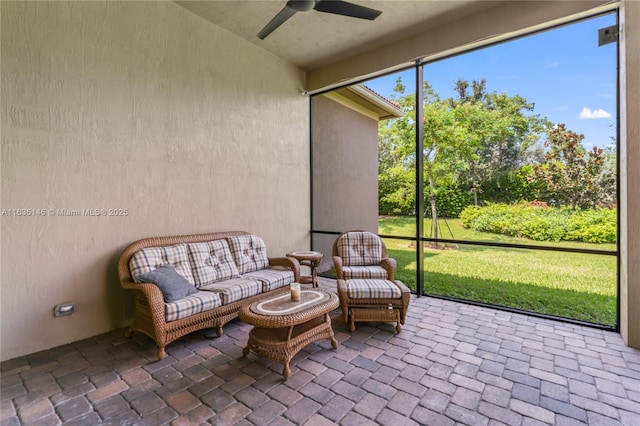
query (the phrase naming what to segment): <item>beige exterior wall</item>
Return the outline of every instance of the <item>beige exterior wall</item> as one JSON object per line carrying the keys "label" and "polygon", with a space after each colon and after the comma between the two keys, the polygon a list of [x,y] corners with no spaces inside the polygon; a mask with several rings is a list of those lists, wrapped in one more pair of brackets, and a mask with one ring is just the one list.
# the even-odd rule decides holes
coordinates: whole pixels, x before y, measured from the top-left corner
{"label": "beige exterior wall", "polygon": [[[1,360],[5,360],[74,341],[128,325],[133,315],[132,295],[120,289],[116,271],[117,258],[124,247],[136,239],[152,236],[239,229],[256,233],[265,239],[271,257],[309,247],[309,99],[299,94],[305,83],[304,74],[293,66],[194,15],[171,2],[1,2],[2,143],[1,202],[6,214],[1,217]],[[76,302],[78,311],[72,316],[53,318],[53,306],[63,302]],[[126,216],[85,216],[81,209],[127,209]],[[10,209],[44,209],[46,216],[17,217]],[[62,216],[60,208],[81,216]]]}
{"label": "beige exterior wall", "polygon": [[[340,232],[355,229],[363,229],[377,232],[378,220],[378,189],[377,185],[378,169],[378,120],[339,103],[323,95],[312,97],[312,164],[313,230]],[[336,235],[314,235],[313,249],[324,254],[323,263],[320,270],[331,268],[331,251]]]}

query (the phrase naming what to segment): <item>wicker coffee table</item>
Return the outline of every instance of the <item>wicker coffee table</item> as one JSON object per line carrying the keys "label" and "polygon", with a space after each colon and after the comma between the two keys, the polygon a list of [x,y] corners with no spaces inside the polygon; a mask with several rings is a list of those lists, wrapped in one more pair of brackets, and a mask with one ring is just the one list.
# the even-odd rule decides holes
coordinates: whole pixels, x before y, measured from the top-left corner
{"label": "wicker coffee table", "polygon": [[243,321],[254,326],[250,332],[247,345],[243,350],[243,358],[251,351],[259,355],[284,364],[283,375],[286,380],[290,375],[289,362],[300,350],[310,343],[323,339],[330,339],[333,349],[337,348],[338,343],[334,337],[329,312],[339,307],[338,297],[335,293],[317,289],[312,290],[302,290],[300,301],[291,301],[289,292],[242,306],[239,312],[239,318]]}

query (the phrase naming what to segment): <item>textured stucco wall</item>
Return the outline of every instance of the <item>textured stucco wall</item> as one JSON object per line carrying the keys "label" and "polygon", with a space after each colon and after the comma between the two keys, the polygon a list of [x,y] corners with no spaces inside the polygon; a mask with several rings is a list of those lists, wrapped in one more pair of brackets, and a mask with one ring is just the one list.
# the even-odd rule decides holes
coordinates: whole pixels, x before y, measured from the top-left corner
{"label": "textured stucco wall", "polygon": [[[1,2],[2,151],[1,200],[5,214],[1,218],[1,360],[5,360],[105,332],[129,324],[133,306],[130,294],[120,289],[116,271],[117,258],[124,247],[136,239],[151,236],[238,229],[254,232],[265,239],[271,257],[309,246],[309,99],[300,95],[305,75],[293,66],[209,23],[171,2]],[[78,304],[75,316],[52,318],[53,305],[69,301]],[[84,209],[127,209],[126,216],[86,216]],[[15,216],[23,212],[11,209],[44,209],[46,216]],[[81,216],[64,216],[49,209],[64,209]]]}
{"label": "textured stucco wall", "polygon": [[[312,186],[313,208],[313,229],[327,231],[344,231],[354,229],[363,229],[377,232],[378,220],[378,121],[344,106],[322,95],[313,97],[312,132],[312,161],[313,167]],[[323,266],[331,267],[331,249],[335,236],[316,235],[314,239],[314,250],[324,253]]]}

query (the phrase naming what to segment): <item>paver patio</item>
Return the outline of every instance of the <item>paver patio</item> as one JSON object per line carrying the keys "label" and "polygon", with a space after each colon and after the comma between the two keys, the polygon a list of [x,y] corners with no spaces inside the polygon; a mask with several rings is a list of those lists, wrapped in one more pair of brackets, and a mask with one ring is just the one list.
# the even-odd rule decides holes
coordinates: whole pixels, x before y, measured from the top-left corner
{"label": "paver patio", "polygon": [[[124,337],[124,329],[1,363],[1,425],[93,425],[97,424],[128,425],[236,425],[333,425],[457,425],[534,425],[539,424],[640,425],[640,351],[626,347],[617,333],[447,301],[413,296],[405,327],[399,335],[394,334],[394,324],[358,324],[355,333],[349,333],[338,310],[331,315],[339,346],[335,351],[328,341],[314,342],[296,355],[291,364],[292,375],[286,382],[281,375],[282,365],[251,354],[241,359],[250,326],[236,320],[225,326],[222,338],[210,338],[196,332],[167,346],[167,358],[157,362],[154,342],[137,332],[131,340]],[[336,289],[334,280],[321,279],[321,288]]]}

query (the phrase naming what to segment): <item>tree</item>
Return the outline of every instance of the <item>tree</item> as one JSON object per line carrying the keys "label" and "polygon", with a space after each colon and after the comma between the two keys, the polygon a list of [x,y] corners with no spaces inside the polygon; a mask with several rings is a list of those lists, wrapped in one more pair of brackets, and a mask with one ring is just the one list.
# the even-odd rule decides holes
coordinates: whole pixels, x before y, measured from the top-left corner
{"label": "tree", "polygon": [[[403,117],[387,122],[379,128],[379,181],[380,211],[388,213],[405,212],[410,209],[410,213],[423,216],[424,212],[416,212],[415,189],[416,154],[415,150],[416,126],[416,98],[414,94],[404,95],[405,88],[399,77],[395,89],[397,96],[392,96],[400,105],[404,113]],[[425,197],[430,204],[433,222],[437,226],[436,192],[438,183],[453,178],[453,166],[450,161],[456,159],[454,144],[463,138],[456,137],[460,130],[456,128],[452,110],[446,102],[442,101],[426,80],[422,87],[424,98],[424,149],[422,155],[426,186]],[[437,238],[437,227],[435,233]]]}
{"label": "tree", "polygon": [[423,148],[425,212],[415,212],[415,125],[416,119],[415,94],[405,95],[403,83],[399,78],[396,83],[396,92],[392,98],[398,102],[404,111],[404,116],[384,123],[379,127],[379,180],[380,212],[397,214],[411,208],[412,213],[423,215],[431,213],[434,239],[438,237],[438,194],[444,191],[450,198],[452,188],[470,188],[477,204],[479,188],[489,179],[496,179],[500,172],[514,173],[528,156],[527,151],[537,141],[541,120],[536,116],[530,117],[526,113],[534,108],[520,96],[509,97],[505,94],[487,93],[484,80],[469,82],[459,80],[455,87],[457,99],[442,99],[426,80],[422,88],[424,97]]}
{"label": "tree", "polygon": [[467,126],[461,125],[461,110],[452,107],[447,101],[442,101],[426,81],[423,86],[425,91],[424,118],[423,160],[426,188],[424,194],[431,214],[433,234],[433,238],[439,238],[439,229],[437,203],[437,196],[438,188],[447,182],[455,181],[456,172],[460,170],[469,159],[472,151],[472,146],[478,142],[469,131]]}
{"label": "tree", "polygon": [[[384,121],[380,126],[378,132],[379,180],[378,184],[379,198],[379,213],[396,215],[407,214],[415,214],[415,133],[414,126],[406,119]],[[415,98],[404,96],[405,88],[398,77],[394,91],[400,96],[397,100],[405,114],[411,114]]]}
{"label": "tree", "polygon": [[535,107],[520,95],[509,96],[505,93],[486,92],[486,79],[474,80],[472,84],[472,93],[468,93],[469,82],[458,79],[455,88],[458,98],[449,100],[452,107],[458,110],[459,122],[467,128],[469,135],[477,139],[469,145],[473,151],[467,154],[468,160],[466,167],[460,172],[460,179],[467,184],[474,199],[474,205],[478,205],[478,196],[487,182],[492,182],[499,188],[503,184],[512,180],[512,175],[531,158],[537,154],[536,145],[547,121],[536,115],[528,115]]}
{"label": "tree", "polygon": [[[595,206],[614,207],[616,202],[616,160],[614,148],[585,150],[581,143],[584,137],[568,130],[563,124],[555,125],[537,115],[533,115],[534,105],[522,97],[487,91],[485,79],[471,82],[458,80],[454,88],[456,94],[454,98],[444,99],[425,81],[422,88],[424,97],[424,132],[423,149],[425,212],[415,212],[415,172],[416,168],[415,137],[415,95],[405,95],[402,81],[398,78],[396,86],[397,101],[405,112],[404,116],[384,123],[379,130],[380,166],[379,171],[380,211],[392,214],[430,214],[434,228],[434,238],[438,238],[438,196],[456,201],[450,207],[465,204],[464,198],[456,195],[468,190],[469,203],[479,204],[483,191],[487,200],[509,202],[540,199],[552,204],[586,208]],[[544,146],[540,141],[545,134]]]}
{"label": "tree", "polygon": [[530,177],[530,181],[537,181],[543,187],[540,197],[547,199],[550,204],[569,206],[573,208],[592,208],[596,206],[611,206],[615,201],[615,173],[607,166],[605,153],[601,148],[595,147],[589,152],[582,146],[583,135],[575,133],[567,129],[564,124],[559,124],[548,130],[548,138],[544,145],[548,148],[544,163],[533,166],[533,172]]}
{"label": "tree", "polygon": [[402,134],[396,131],[395,127],[388,122],[379,128],[378,154],[379,158],[378,174],[379,210],[381,214],[400,215],[415,214],[415,150],[402,138]]}

